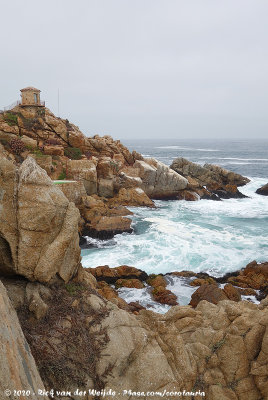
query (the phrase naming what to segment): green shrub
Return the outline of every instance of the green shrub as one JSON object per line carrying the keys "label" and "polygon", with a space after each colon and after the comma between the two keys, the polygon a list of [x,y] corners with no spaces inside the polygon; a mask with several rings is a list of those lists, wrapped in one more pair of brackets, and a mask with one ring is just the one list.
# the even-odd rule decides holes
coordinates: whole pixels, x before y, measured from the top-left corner
{"label": "green shrub", "polygon": [[45,156],[44,155],[40,149],[38,148],[39,149],[35,149],[33,152],[35,156],[36,154],[36,158],[37,156],[38,158],[41,157]]}
{"label": "green shrub", "polygon": [[79,284],[77,283],[69,283],[65,285],[65,288],[70,295],[75,295],[84,290],[85,290],[85,288]]}
{"label": "green shrub", "polygon": [[18,124],[18,116],[16,114],[9,112],[8,112],[4,114],[4,118],[5,122],[7,122],[9,126],[19,125]]}
{"label": "green shrub", "polygon": [[58,177],[57,180],[65,180],[66,178],[66,170],[63,170]]}
{"label": "green shrub", "polygon": [[64,149],[64,154],[69,158],[75,160],[80,160],[82,157],[82,153],[80,149],[75,147],[68,147]]}

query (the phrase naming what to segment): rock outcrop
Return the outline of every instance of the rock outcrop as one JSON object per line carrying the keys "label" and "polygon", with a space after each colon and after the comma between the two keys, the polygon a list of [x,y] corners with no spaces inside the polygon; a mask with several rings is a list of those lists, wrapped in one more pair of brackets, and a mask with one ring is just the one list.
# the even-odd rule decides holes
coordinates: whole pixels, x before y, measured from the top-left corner
{"label": "rock outcrop", "polygon": [[268,182],[267,184],[261,187],[256,190],[256,193],[261,195],[268,196]]}
{"label": "rock outcrop", "polygon": [[[22,331],[17,315],[10,301],[5,288],[0,281],[0,313],[1,317],[0,336],[1,349],[0,354],[0,399],[8,398],[13,399],[23,397],[31,400],[40,399],[49,400],[46,395],[41,396],[37,390],[44,390],[45,386],[42,381],[38,372],[35,361],[31,353],[31,351]],[[24,391],[25,395],[21,391]]]}
{"label": "rock outcrop", "polygon": [[168,167],[164,164],[152,158],[150,159],[144,159],[144,161],[137,160],[135,163],[133,168],[138,169],[138,175],[142,181],[142,188],[149,197],[155,199],[162,199],[175,198],[179,191],[184,189],[187,187],[188,181],[182,176]]}
{"label": "rock outcrop", "polygon": [[48,282],[57,275],[66,281],[76,274],[80,264],[80,253],[78,231],[79,212],[73,203],[69,202],[60,189],[53,183],[44,170],[37,165],[32,157],[23,162],[20,168],[16,168],[13,163],[2,157],[0,161],[0,182],[1,192],[0,215],[0,235],[1,259],[0,272],[4,274],[21,275],[32,281]]}
{"label": "rock outcrop", "polygon": [[[183,176],[188,179],[188,184],[187,189],[193,193],[190,199],[194,201],[193,194],[196,193],[202,198],[210,198],[214,200],[222,198],[240,198],[247,197],[237,190],[237,186],[242,186],[249,182],[249,179],[239,174],[227,170],[216,165],[206,164],[202,167],[201,165],[189,161],[183,158],[178,158],[173,161],[170,167],[172,169]],[[189,197],[189,196],[189,192],[185,194]]]}
{"label": "rock outcrop", "polygon": [[[70,284],[53,291],[52,298],[47,302],[49,309],[45,326],[42,320],[32,320],[29,314],[20,315],[23,328],[37,362],[43,379],[46,386],[74,392],[78,386],[83,390],[90,388],[100,389],[111,389],[116,392],[116,399],[120,400],[126,397],[124,390],[129,390],[129,398],[133,392],[145,392],[138,397],[144,400],[148,397],[146,392],[180,392],[184,391],[202,394],[209,400],[227,399],[260,400],[268,395],[267,371],[268,299],[264,300],[259,306],[248,302],[235,302],[224,300],[215,305],[203,300],[194,309],[189,306],[174,306],[164,316],[140,308],[134,315],[117,307],[113,302],[107,302],[87,287]],[[151,398],[155,400],[161,398],[159,394],[152,394]],[[94,400],[94,394],[88,398]]]}

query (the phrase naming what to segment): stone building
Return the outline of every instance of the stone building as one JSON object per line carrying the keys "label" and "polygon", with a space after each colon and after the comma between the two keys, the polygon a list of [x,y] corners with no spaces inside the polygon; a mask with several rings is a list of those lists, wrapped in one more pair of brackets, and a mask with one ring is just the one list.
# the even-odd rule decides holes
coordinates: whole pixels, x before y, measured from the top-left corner
{"label": "stone building", "polygon": [[27,87],[20,90],[21,92],[21,106],[34,106],[43,107],[45,106],[45,102],[40,100],[40,90],[33,87]]}

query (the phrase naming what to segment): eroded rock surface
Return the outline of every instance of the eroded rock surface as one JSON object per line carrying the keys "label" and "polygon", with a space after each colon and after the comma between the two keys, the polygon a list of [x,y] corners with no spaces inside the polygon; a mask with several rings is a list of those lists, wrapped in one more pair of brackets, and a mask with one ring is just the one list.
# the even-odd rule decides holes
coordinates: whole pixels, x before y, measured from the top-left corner
{"label": "eroded rock surface", "polygon": [[69,202],[60,189],[53,183],[44,170],[35,163],[34,159],[30,157],[23,162],[19,169],[11,162],[1,156],[0,161],[0,185],[1,189],[0,218],[0,233],[1,259],[0,272],[4,274],[19,274],[30,280],[37,280],[41,282],[49,282],[57,273],[65,282],[75,275],[80,265],[80,253],[78,231],[79,212],[73,203]]}
{"label": "eroded rock surface", "polygon": [[[14,390],[18,391],[22,390],[27,391],[27,398],[32,400],[39,399],[49,400],[47,396],[42,396],[38,395],[38,389],[41,390],[45,388],[38,371],[33,357],[31,351],[22,331],[17,315],[10,301],[5,288],[0,281],[0,314],[1,318],[0,331],[0,341],[1,345],[0,358],[0,398],[3,399],[7,398],[14,399],[19,397],[14,394]],[[5,390],[10,390],[10,396],[6,394]]]}
{"label": "eroded rock surface", "polygon": [[241,198],[246,197],[237,188],[238,186],[242,186],[249,182],[249,179],[241,175],[225,169],[216,165],[206,164],[203,167],[200,165],[183,158],[178,158],[173,161],[170,167],[172,169],[183,176],[188,180],[187,190],[184,195],[182,193],[180,196],[190,200],[195,200],[194,195],[196,193],[202,198],[212,199],[215,200],[223,198]]}

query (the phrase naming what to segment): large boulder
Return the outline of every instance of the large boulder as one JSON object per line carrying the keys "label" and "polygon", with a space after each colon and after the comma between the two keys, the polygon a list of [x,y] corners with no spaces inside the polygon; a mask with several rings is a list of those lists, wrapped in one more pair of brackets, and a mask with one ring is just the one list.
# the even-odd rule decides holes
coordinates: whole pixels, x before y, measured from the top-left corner
{"label": "large boulder", "polygon": [[177,173],[164,164],[154,159],[145,159],[144,161],[140,160],[135,161],[134,168],[138,169],[138,175],[141,179],[142,183],[141,187],[147,195],[151,198],[157,199],[161,199],[176,198],[180,190],[186,189],[188,183],[187,179]]}
{"label": "large boulder", "polygon": [[87,194],[90,195],[97,193],[97,178],[96,163],[91,160],[68,160],[66,166],[66,175],[68,179],[74,179],[72,180],[82,181],[85,187]]}
{"label": "large boulder", "polygon": [[256,190],[256,193],[261,195],[268,196],[268,183],[266,184],[265,185],[261,187]]}
{"label": "large boulder", "polygon": [[0,354],[0,398],[3,399],[7,398],[14,399],[20,397],[19,391],[22,390],[27,391],[25,395],[28,399],[33,400],[37,399],[39,400],[43,399],[48,400],[48,396],[39,394],[38,391],[44,389],[44,385],[41,379],[33,357],[31,351],[22,331],[17,315],[10,301],[5,288],[0,281],[0,313],[1,317],[0,334],[1,351]]}
{"label": "large boulder", "polygon": [[196,185],[197,181],[201,187],[205,185],[212,185],[216,183],[220,186],[231,185],[242,186],[248,183],[249,179],[241,175],[225,169],[216,165],[206,164],[202,167],[201,165],[192,162],[184,158],[177,158],[171,164],[170,168],[185,177],[194,180],[192,184]]}
{"label": "large boulder", "polygon": [[247,265],[246,268],[240,271],[239,275],[235,276],[231,276],[228,278],[228,282],[234,285],[239,286],[245,288],[251,288],[264,291],[268,295],[268,262],[258,264],[256,261],[253,261]]}
{"label": "large boulder", "polygon": [[135,188],[128,188],[130,189],[122,188],[120,189],[117,195],[112,198],[109,202],[109,204],[114,206],[118,205],[131,206],[144,206],[154,208],[155,206],[153,202],[146,194],[141,188],[137,187]]}
{"label": "large boulder", "polygon": [[228,299],[227,295],[224,291],[213,284],[203,284],[192,294],[190,303],[189,303],[192,307],[196,307],[200,301],[205,300],[211,303],[216,304],[220,301]]}
{"label": "large boulder", "polygon": [[85,187],[82,181],[67,181],[62,180],[64,181],[54,181],[54,183],[64,194],[69,201],[75,203],[76,205],[80,205],[81,204],[83,200],[82,200],[87,194],[85,188]]}
{"label": "large boulder", "polygon": [[95,268],[91,268],[85,269],[89,272],[98,280],[96,281],[104,281],[108,283],[113,284],[119,279],[138,279],[142,281],[146,280],[149,276],[143,271],[134,267],[129,266],[125,265],[119,266],[120,267],[111,268],[107,265],[104,266],[99,266]]}
{"label": "large boulder", "polygon": [[186,191],[187,197],[182,191],[179,197],[191,200],[194,200],[199,197],[205,199],[209,199],[216,200],[234,198],[243,198],[247,197],[238,190],[236,186],[242,186],[249,182],[249,179],[241,175],[225,169],[216,165],[205,164],[203,167],[200,165],[183,158],[178,158],[173,161],[170,167],[172,169],[183,176],[188,179],[188,184],[187,188],[191,191]]}
{"label": "large boulder", "polygon": [[29,157],[18,170],[11,162],[4,158],[0,158],[0,185],[1,189],[0,204],[0,245],[2,250],[1,255],[0,273],[4,275],[9,274],[19,274],[33,281],[48,282],[57,275],[67,282],[76,273],[80,264],[80,253],[78,231],[79,212],[73,203],[69,202],[60,189],[53,183],[44,170],[37,165],[33,158]]}

